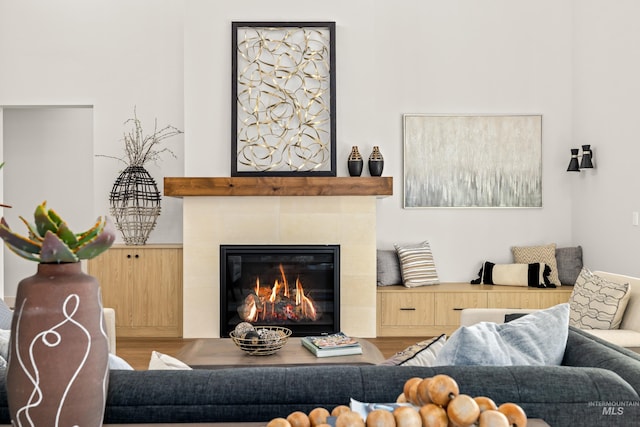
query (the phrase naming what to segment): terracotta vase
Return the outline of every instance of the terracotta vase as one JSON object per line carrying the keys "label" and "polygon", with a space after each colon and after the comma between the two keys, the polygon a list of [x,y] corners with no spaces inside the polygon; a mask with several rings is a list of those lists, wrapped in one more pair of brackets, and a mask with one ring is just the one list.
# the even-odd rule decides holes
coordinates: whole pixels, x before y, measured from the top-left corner
{"label": "terracotta vase", "polygon": [[12,324],[7,376],[8,403],[13,426],[69,426],[98,427],[102,425],[108,381],[108,343],[103,315],[100,288],[96,279],[82,272],[80,263],[62,264],[39,264],[36,275],[23,279],[18,286],[15,308]]}

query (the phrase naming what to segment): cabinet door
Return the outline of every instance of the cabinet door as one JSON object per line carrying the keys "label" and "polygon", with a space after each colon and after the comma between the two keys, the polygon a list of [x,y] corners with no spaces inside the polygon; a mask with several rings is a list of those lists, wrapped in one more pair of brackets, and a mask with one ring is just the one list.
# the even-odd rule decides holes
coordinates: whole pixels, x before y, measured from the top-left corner
{"label": "cabinet door", "polygon": [[99,281],[101,288],[103,306],[115,309],[116,321],[116,327],[128,326],[132,325],[133,308],[132,304],[133,298],[132,274],[128,264],[130,264],[126,257],[126,251],[115,247],[108,250],[95,259],[91,259],[88,263],[88,273],[93,276]]}
{"label": "cabinet door", "polygon": [[182,258],[180,249],[145,249],[130,250],[132,256],[130,260],[133,279],[133,309],[131,326],[135,330],[141,330],[155,331],[157,336],[168,336],[181,331],[182,313],[181,309],[182,305]]}
{"label": "cabinet door", "polygon": [[486,292],[440,292],[435,295],[435,325],[453,325],[458,326],[460,322],[460,311],[465,308],[487,308],[487,297]]}
{"label": "cabinet door", "polygon": [[539,295],[539,304],[538,308],[546,308],[551,307],[555,305],[568,302],[572,292],[573,288],[572,286],[571,290],[564,291],[546,292],[547,293],[541,292]]}
{"label": "cabinet door", "polygon": [[525,287],[522,292],[488,292],[488,308],[502,308],[525,309],[535,309],[540,307],[539,294],[535,292],[529,291],[528,292]]}
{"label": "cabinet door", "polygon": [[103,306],[114,308],[116,315],[116,332],[118,337],[182,337],[182,249],[178,247],[147,247],[143,248],[133,247],[113,247],[95,259],[90,260],[88,271],[100,281],[103,295]]}
{"label": "cabinet door", "polygon": [[425,293],[397,292],[399,293],[387,293],[380,295],[381,301],[381,326],[424,326],[433,325],[434,316],[433,309],[433,294]]}

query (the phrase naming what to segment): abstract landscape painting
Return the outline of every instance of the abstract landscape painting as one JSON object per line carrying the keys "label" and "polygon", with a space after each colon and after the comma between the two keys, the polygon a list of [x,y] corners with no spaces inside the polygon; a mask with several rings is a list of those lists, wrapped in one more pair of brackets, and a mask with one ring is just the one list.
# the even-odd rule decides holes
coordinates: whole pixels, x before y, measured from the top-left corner
{"label": "abstract landscape painting", "polygon": [[541,157],[542,115],[501,115],[465,116],[404,114],[404,208],[442,207],[542,207]]}

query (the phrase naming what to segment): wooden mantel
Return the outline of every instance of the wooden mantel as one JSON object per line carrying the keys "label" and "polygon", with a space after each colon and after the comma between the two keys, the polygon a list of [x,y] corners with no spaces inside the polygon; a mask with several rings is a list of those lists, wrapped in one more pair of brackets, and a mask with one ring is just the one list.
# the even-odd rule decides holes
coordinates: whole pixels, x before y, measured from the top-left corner
{"label": "wooden mantel", "polygon": [[164,177],[164,195],[175,197],[198,196],[351,196],[391,196],[393,192],[393,177],[388,177]]}

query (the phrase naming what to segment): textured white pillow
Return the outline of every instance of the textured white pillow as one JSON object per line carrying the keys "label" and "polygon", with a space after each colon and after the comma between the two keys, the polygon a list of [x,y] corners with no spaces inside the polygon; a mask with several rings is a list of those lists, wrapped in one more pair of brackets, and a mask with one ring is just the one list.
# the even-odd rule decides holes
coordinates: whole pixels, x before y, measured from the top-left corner
{"label": "textured white pillow", "polygon": [[412,366],[431,366],[435,360],[438,354],[446,342],[446,334],[441,334],[443,335],[416,343],[399,352],[398,352],[388,359],[381,363],[381,365]]}
{"label": "textured white pillow", "polygon": [[173,357],[156,351],[152,351],[149,365],[147,370],[191,370],[192,368],[183,362]]}
{"label": "textured white pillow", "polygon": [[470,326],[462,326],[452,334],[439,353],[433,366],[478,365],[504,366],[525,365],[560,365],[564,355],[568,334],[569,303],[564,303],[547,309],[533,312],[508,323],[501,324],[490,322],[483,322]]}
{"label": "textured white pillow", "polygon": [[619,329],[623,316],[631,294],[629,282],[621,284],[609,281],[592,273],[589,269],[583,268],[578,276],[569,300],[570,308],[570,325],[581,329]]}
{"label": "textured white pillow", "polygon": [[412,245],[394,245],[399,258],[403,284],[407,287],[414,287],[438,284],[439,281],[432,253],[428,242],[425,241],[421,243]]}

